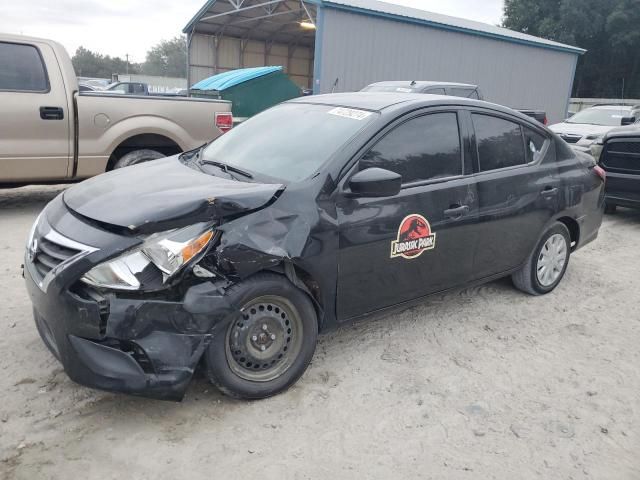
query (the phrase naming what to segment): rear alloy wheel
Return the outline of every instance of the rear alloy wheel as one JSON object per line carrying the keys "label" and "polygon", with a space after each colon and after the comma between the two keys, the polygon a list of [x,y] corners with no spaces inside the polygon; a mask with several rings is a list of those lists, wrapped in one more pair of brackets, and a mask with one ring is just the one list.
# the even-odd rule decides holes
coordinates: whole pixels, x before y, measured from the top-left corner
{"label": "rear alloy wheel", "polygon": [[566,271],[569,262],[571,243],[569,231],[564,224],[557,221],[543,236],[521,269],[512,276],[513,283],[520,290],[533,295],[542,295],[550,292],[560,283]]}
{"label": "rear alloy wheel", "polygon": [[214,337],[205,354],[205,361],[208,378],[224,393],[235,398],[256,399],[269,397],[285,390],[295,383],[307,368],[315,351],[318,329],[316,311],[308,295],[293,285],[283,276],[271,273],[260,273],[228,288],[226,295],[229,301],[238,310],[238,316],[219,334]]}
{"label": "rear alloy wheel", "polygon": [[549,237],[543,246],[538,256],[536,268],[536,274],[538,282],[544,287],[548,287],[552,285],[557,281],[564,271],[565,266],[569,255],[566,240],[561,234],[557,233]]}

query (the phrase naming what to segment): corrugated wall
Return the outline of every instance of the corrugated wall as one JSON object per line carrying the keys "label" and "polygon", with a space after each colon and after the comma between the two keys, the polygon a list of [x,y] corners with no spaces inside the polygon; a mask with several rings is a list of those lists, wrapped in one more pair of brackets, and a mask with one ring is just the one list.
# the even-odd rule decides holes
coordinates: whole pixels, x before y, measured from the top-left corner
{"label": "corrugated wall", "polygon": [[243,44],[240,39],[231,37],[221,37],[218,46],[218,56],[216,60],[214,37],[197,33],[192,36],[189,50],[190,80],[192,85],[197,82],[214,74],[245,67],[268,66],[282,66],[284,70],[297,85],[307,89],[311,84],[313,57],[312,49],[305,47],[297,47],[293,48],[282,44],[268,44],[264,42],[251,40],[245,41],[244,52],[242,48]]}
{"label": "corrugated wall", "polygon": [[523,45],[424,26],[325,8],[321,36],[322,45],[318,49],[321,53],[320,93],[330,92],[337,77],[338,82],[335,92],[358,90],[370,83],[386,80],[438,80],[479,84],[487,100],[516,108],[544,109],[551,123],[565,118],[577,58],[574,54]]}

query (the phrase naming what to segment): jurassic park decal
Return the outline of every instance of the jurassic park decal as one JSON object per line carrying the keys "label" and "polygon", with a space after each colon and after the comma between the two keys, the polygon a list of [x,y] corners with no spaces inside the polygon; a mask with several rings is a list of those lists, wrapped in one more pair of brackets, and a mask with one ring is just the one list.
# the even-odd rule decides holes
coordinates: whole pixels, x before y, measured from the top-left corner
{"label": "jurassic park decal", "polygon": [[435,248],[436,234],[432,233],[430,224],[424,217],[418,214],[411,214],[403,219],[398,230],[397,239],[391,242],[391,258],[401,257],[407,259],[414,259],[420,256],[424,251],[433,249]]}

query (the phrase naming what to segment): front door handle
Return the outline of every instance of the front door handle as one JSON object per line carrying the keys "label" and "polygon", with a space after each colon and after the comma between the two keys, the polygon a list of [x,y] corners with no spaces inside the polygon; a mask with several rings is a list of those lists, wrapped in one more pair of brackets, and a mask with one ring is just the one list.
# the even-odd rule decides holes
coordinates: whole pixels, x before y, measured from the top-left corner
{"label": "front door handle", "polygon": [[461,217],[469,212],[469,206],[465,205],[457,206],[459,205],[452,205],[451,208],[444,211],[444,215],[449,218],[456,219]]}
{"label": "front door handle", "polygon": [[40,118],[44,120],[60,120],[64,119],[64,111],[62,107],[41,106],[39,110],[40,112]]}
{"label": "front door handle", "polygon": [[556,187],[552,187],[548,186],[544,188],[544,189],[541,193],[542,196],[548,197],[557,195],[558,191],[558,188]]}

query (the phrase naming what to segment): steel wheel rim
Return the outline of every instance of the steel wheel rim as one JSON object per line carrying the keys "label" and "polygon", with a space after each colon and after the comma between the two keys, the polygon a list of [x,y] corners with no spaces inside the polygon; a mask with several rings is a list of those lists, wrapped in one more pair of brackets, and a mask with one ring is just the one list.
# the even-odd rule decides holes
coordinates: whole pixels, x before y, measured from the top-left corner
{"label": "steel wheel rim", "polygon": [[544,287],[548,287],[554,284],[560,277],[564,269],[567,260],[568,252],[567,243],[565,237],[560,234],[554,234],[547,239],[538,255],[538,260],[536,266],[536,273],[538,282]]}
{"label": "steel wheel rim", "polygon": [[302,345],[303,325],[298,311],[290,301],[282,297],[269,295],[259,297],[248,302],[241,308],[241,315],[228,327],[225,342],[226,358],[230,368],[236,375],[245,380],[260,382],[272,381],[284,374],[291,366],[301,351]]}

